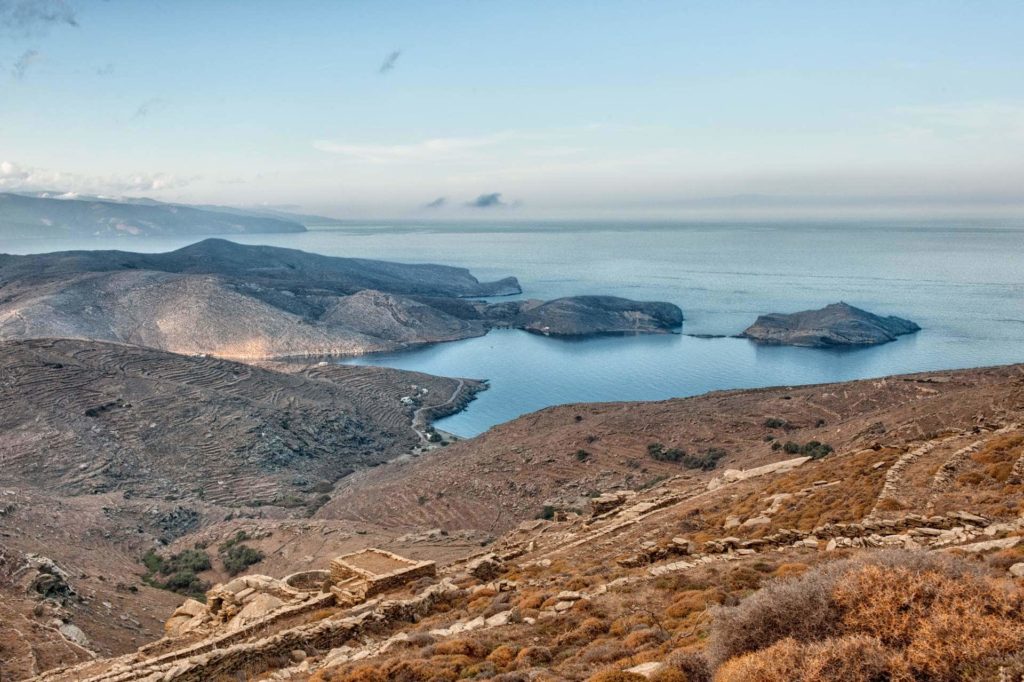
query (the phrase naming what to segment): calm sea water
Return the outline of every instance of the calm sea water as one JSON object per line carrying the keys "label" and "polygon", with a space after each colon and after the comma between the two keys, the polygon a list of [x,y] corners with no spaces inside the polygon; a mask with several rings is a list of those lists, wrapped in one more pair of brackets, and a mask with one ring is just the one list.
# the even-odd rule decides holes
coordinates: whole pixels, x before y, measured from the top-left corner
{"label": "calm sea water", "polygon": [[[796,311],[842,300],[880,314],[895,314],[919,322],[924,331],[883,346],[845,351],[767,347],[732,338],[702,339],[679,335],[600,338],[568,341],[513,331],[495,331],[484,337],[396,354],[368,356],[350,362],[383,365],[444,375],[489,379],[491,387],[463,412],[443,420],[437,426],[463,436],[475,435],[498,423],[549,405],[571,402],[657,399],[698,394],[715,389],[839,381],[905,372],[1024,362],[1024,220],[1016,224],[855,222],[780,224],[551,223],[526,225],[468,224],[368,224],[302,234],[241,237],[236,241],[291,247],[333,255],[468,266],[481,280],[515,274],[523,285],[524,297],[551,298],[565,295],[602,293],[677,303],[685,312],[684,334],[737,334],[762,313]],[[156,251],[179,247],[193,240],[125,240],[74,242],[20,240],[0,244],[0,251],[22,253],[74,248],[115,248]]]}

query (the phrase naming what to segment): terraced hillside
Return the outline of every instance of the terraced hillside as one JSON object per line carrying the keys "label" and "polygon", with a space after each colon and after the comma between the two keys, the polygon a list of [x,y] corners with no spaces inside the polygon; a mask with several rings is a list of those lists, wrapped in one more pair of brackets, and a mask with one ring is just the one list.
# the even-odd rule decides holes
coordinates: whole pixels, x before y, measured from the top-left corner
{"label": "terraced hillside", "polygon": [[[616,433],[624,445],[656,436],[674,444],[690,428],[699,442],[713,407],[736,448],[747,431],[759,431],[770,454],[728,455],[699,476],[684,472],[685,461],[657,449],[668,476],[644,486],[600,488],[585,507],[555,509],[550,518],[521,521],[486,547],[443,565],[435,578],[423,578],[362,602],[346,590],[296,592],[273,577],[250,576],[215,588],[217,602],[184,604],[169,623],[168,636],[131,654],[53,671],[38,680],[107,682],[239,679],[315,682],[464,679],[634,681],[762,682],[1020,680],[1024,669],[1024,366],[1015,366],[803,388],[740,392],[648,405],[565,408],[602,424],[605,447]],[[833,448],[772,449],[766,435],[795,439],[830,429]],[[555,409],[527,419],[533,430],[550,430]],[[327,554],[303,569],[327,567]],[[238,608],[222,611],[222,600],[235,600]],[[458,497],[458,487],[450,482],[445,497]],[[419,460],[448,457],[454,447]]]}
{"label": "terraced hillside", "polygon": [[473,391],[471,383],[385,369],[334,366],[287,373],[209,358],[182,356],[134,347],[66,340],[0,343],[0,450],[3,454],[0,484],[36,487],[62,495],[79,495],[118,491],[145,497],[198,501],[227,506],[281,503],[286,506],[306,505],[354,469],[378,464],[419,445],[419,437],[411,427],[412,409],[400,400],[416,392],[418,403],[446,403],[456,390]]}
{"label": "terraced hillside", "polygon": [[724,468],[748,468],[795,457],[807,443],[818,442],[840,450],[862,449],[881,442],[902,441],[1008,421],[1023,408],[1021,366],[901,376],[828,385],[717,392],[698,397],[646,403],[581,404],[553,407],[503,424],[474,439],[454,445],[427,458],[389,464],[344,480],[339,494],[318,513],[329,518],[372,519],[386,515],[394,523],[460,528],[507,529],[548,509],[585,509],[592,495],[613,488],[642,489],[675,474],[702,486]]}
{"label": "terraced hillside", "polygon": [[[423,430],[431,417],[459,409],[479,387],[477,383],[378,368],[278,363],[271,369],[208,358],[182,356],[142,348],[64,339],[0,342],[0,661],[17,661],[16,670],[35,671],[93,656],[120,653],[152,638],[178,597],[141,582],[143,552],[189,536],[188,548],[224,519],[260,519],[265,532],[290,517],[304,518],[328,499],[336,482],[353,471],[423,448]],[[336,541],[343,526],[351,537],[352,524],[336,524],[325,538]],[[0,662],[0,678],[8,679],[14,669]],[[278,554],[268,548],[268,561]]]}

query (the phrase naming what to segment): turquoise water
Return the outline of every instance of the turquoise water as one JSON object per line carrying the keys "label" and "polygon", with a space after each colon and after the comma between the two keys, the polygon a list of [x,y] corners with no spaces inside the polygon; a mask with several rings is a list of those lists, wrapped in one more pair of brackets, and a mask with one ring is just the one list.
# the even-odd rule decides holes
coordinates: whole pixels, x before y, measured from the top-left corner
{"label": "turquoise water", "polygon": [[[553,223],[539,224],[355,224],[339,230],[234,238],[238,241],[291,247],[333,255],[463,265],[485,280],[514,274],[522,281],[524,297],[551,298],[564,295],[602,293],[677,303],[685,312],[684,334],[737,334],[763,312],[791,312],[842,300],[880,314],[895,314],[918,321],[924,331],[883,346],[847,351],[760,347],[743,339],[699,339],[681,335],[600,338],[578,341],[552,339],[515,331],[495,331],[484,337],[397,354],[362,357],[351,362],[382,365],[446,375],[489,379],[491,386],[465,411],[439,422],[438,426],[463,436],[474,435],[495,424],[549,405],[571,402],[654,399],[692,395],[715,389],[839,381],[905,372],[1024,362],[1024,220],[1014,224],[967,222],[880,222],[780,224]],[[156,251],[179,247],[194,240],[123,240],[66,242],[22,240],[0,244],[0,251],[21,253],[72,248],[111,248]]]}

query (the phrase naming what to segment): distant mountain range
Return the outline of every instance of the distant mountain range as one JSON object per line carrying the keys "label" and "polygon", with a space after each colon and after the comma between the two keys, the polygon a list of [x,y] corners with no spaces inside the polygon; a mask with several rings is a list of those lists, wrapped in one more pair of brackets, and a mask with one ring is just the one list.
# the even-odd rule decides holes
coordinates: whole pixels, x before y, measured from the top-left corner
{"label": "distant mountain range", "polygon": [[305,222],[324,224],[337,221],[315,216],[294,216],[274,210],[251,210],[212,206],[204,207],[164,203],[149,199],[116,199],[89,197],[62,198],[46,193],[33,194],[0,193],[0,238],[152,236],[184,236],[283,233],[297,233],[306,231]]}

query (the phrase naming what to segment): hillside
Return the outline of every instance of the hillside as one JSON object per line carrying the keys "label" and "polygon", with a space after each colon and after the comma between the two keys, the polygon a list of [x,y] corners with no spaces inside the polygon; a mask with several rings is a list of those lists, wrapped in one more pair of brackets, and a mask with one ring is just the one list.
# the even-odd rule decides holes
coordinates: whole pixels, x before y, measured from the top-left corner
{"label": "hillside", "polygon": [[218,235],[305,232],[305,227],[294,219],[208,210],[182,205],[155,202],[135,203],[95,199],[62,199],[0,192],[0,237],[13,238],[61,237],[164,236]]}
{"label": "hillside", "polygon": [[[0,582],[0,659],[37,660],[39,668],[88,657],[90,651],[116,654],[152,638],[178,597],[140,582],[140,557],[149,549],[189,536],[192,543],[209,528],[255,518],[277,528],[307,517],[327,499],[337,479],[422,447],[421,421],[458,409],[480,388],[476,383],[372,367],[277,365],[278,371],[212,359],[181,356],[133,347],[67,340],[0,342]],[[333,544],[320,540],[315,547],[344,545],[354,537],[353,524],[326,524]],[[88,633],[87,649],[68,641],[55,625],[63,618]],[[58,581],[38,582],[52,562],[68,573]],[[11,671],[0,662],[0,676],[7,680]],[[413,406],[403,405],[402,397],[415,396]]]}
{"label": "hillside", "polygon": [[[215,588],[206,605],[188,601],[168,623],[168,636],[134,653],[43,675],[40,680],[334,680],[440,679],[705,680],[962,680],[1016,679],[1023,671],[1024,587],[1014,576],[1024,571],[1024,369],[1012,366],[808,387],[726,392],[659,403],[565,406],[524,417],[473,440],[347,479],[315,518],[284,530],[278,522],[257,519],[211,527],[196,537],[212,549],[245,527],[250,545],[274,556],[249,569],[272,577],[245,577]],[[378,596],[363,596],[357,580],[328,591],[299,591],[277,580],[296,570],[326,569],[332,556],[380,544],[409,558],[438,560],[437,576],[395,581]],[[347,522],[366,533],[307,553],[334,518],[360,517],[405,525],[404,536],[372,529],[367,520]],[[471,549],[465,533],[494,531],[487,547]],[[274,550],[293,543],[305,548],[289,556]],[[185,535],[167,551],[180,551],[194,541]],[[434,522],[450,529],[425,532]]]}
{"label": "hillside", "polygon": [[682,312],[672,304],[592,296],[576,297],[545,303],[533,300],[492,303],[462,299],[520,293],[515,277],[481,283],[464,268],[330,257],[283,248],[241,245],[218,239],[209,239],[169,253],[148,254],[113,251],[80,251],[21,256],[0,256],[0,339],[71,338],[144,346],[181,354],[209,354],[243,361],[334,355],[356,355],[479,336],[496,326],[510,326],[552,334],[665,333],[681,325]]}
{"label": "hillside", "polygon": [[[788,441],[801,445],[814,441],[830,444],[836,450],[858,449],[893,440],[906,441],[951,429],[969,429],[988,420],[1007,422],[1022,408],[1019,367],[893,377],[840,384],[716,392],[691,398],[641,403],[578,404],[552,407],[492,428],[477,438],[454,445],[427,458],[379,467],[344,481],[345,494],[335,498],[320,513],[335,518],[368,519],[384,516],[396,524],[505,530],[540,513],[545,506],[567,509],[585,508],[594,493],[617,488],[637,489],[654,484],[668,476],[678,475],[695,485],[703,485],[724,468],[751,468],[794,456],[782,448]],[[720,453],[711,470],[687,468],[663,455],[660,462],[647,451],[653,443],[700,458],[710,451]]]}

